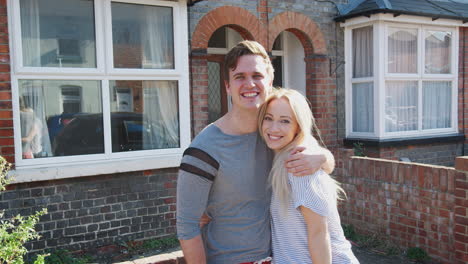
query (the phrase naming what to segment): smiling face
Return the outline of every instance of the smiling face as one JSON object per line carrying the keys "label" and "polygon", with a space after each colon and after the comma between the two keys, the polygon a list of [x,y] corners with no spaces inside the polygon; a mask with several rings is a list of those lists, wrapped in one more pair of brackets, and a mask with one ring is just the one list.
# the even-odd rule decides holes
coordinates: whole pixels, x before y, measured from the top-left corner
{"label": "smiling face", "polygon": [[299,130],[299,127],[293,111],[287,99],[283,98],[279,98],[271,101],[268,106],[262,122],[262,129],[261,133],[268,147],[276,152],[277,152],[294,140],[295,137]]}
{"label": "smiling face", "polygon": [[239,110],[257,110],[264,101],[268,92],[271,88],[272,83],[272,79],[267,70],[267,65],[262,57],[258,55],[246,55],[239,57],[237,65],[234,69],[229,69],[229,80],[225,83],[227,92],[232,98],[232,102],[233,108],[237,108]]}

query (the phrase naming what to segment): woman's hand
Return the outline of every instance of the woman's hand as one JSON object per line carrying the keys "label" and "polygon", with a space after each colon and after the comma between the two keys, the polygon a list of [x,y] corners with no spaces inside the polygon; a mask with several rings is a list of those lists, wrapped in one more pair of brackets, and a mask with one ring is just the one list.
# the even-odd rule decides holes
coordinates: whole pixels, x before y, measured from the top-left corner
{"label": "woman's hand", "polygon": [[202,228],[206,225],[210,223],[212,219],[206,214],[206,212],[201,216],[199,224],[200,228]]}

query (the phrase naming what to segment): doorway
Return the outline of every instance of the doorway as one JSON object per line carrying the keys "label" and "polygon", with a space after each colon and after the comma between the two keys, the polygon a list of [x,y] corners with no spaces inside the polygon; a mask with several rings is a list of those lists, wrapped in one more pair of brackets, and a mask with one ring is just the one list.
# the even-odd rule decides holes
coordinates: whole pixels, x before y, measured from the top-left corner
{"label": "doorway", "polygon": [[236,31],[226,26],[224,26],[215,31],[211,37],[208,44],[208,55],[207,59],[208,63],[208,107],[209,123],[213,122],[227,113],[231,106],[231,102],[229,97],[226,92],[224,81],[224,58],[228,51],[244,38]]}

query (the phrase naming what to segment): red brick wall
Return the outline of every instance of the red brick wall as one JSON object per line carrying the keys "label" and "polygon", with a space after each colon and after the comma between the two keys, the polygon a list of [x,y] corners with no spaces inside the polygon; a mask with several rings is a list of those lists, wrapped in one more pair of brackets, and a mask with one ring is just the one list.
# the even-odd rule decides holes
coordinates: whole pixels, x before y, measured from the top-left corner
{"label": "red brick wall", "polygon": [[329,60],[326,56],[320,55],[313,55],[306,58],[306,78],[307,82],[306,87],[307,96],[311,103],[312,107],[312,111],[316,120],[317,125],[321,132],[322,139],[328,148],[333,148],[337,147],[337,120],[336,115],[337,111],[336,106],[336,84],[334,79],[329,74]]}
{"label": "red brick wall", "polygon": [[7,13],[6,0],[0,0],[0,155],[6,158],[9,162],[14,163],[14,151],[13,128],[12,101],[11,89],[10,72],[9,40],[7,18]]}
{"label": "red brick wall", "polygon": [[[467,245],[467,214],[468,204],[466,199],[468,187],[466,174],[453,168],[362,157],[351,157],[352,150],[340,150],[337,156],[337,180],[341,182],[348,195],[348,199],[340,205],[340,213],[343,223],[352,224],[359,232],[382,234],[396,243],[404,247],[419,247],[423,249],[435,260],[444,263],[466,263]],[[468,161],[464,166],[468,168]]]}
{"label": "red brick wall", "polygon": [[191,92],[192,112],[191,110],[192,126],[193,136],[199,133],[208,123],[208,67],[208,63],[205,55],[192,55],[190,61],[191,83]]}

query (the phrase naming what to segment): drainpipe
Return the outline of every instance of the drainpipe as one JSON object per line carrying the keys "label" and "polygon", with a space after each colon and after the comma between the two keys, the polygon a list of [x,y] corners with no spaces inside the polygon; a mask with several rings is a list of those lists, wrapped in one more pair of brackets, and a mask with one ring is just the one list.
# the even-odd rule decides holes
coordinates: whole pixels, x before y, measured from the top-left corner
{"label": "drainpipe", "polygon": [[[465,63],[464,59],[466,54],[466,46],[465,48],[466,42],[466,35],[467,29],[465,28],[463,28],[463,35],[462,33],[463,39],[463,43],[462,66],[463,71],[462,79],[463,83],[462,88],[462,117],[463,133],[466,134],[465,127],[465,80]],[[465,156],[465,139],[463,142],[462,149],[462,156]],[[459,64],[460,66],[460,61]]]}

